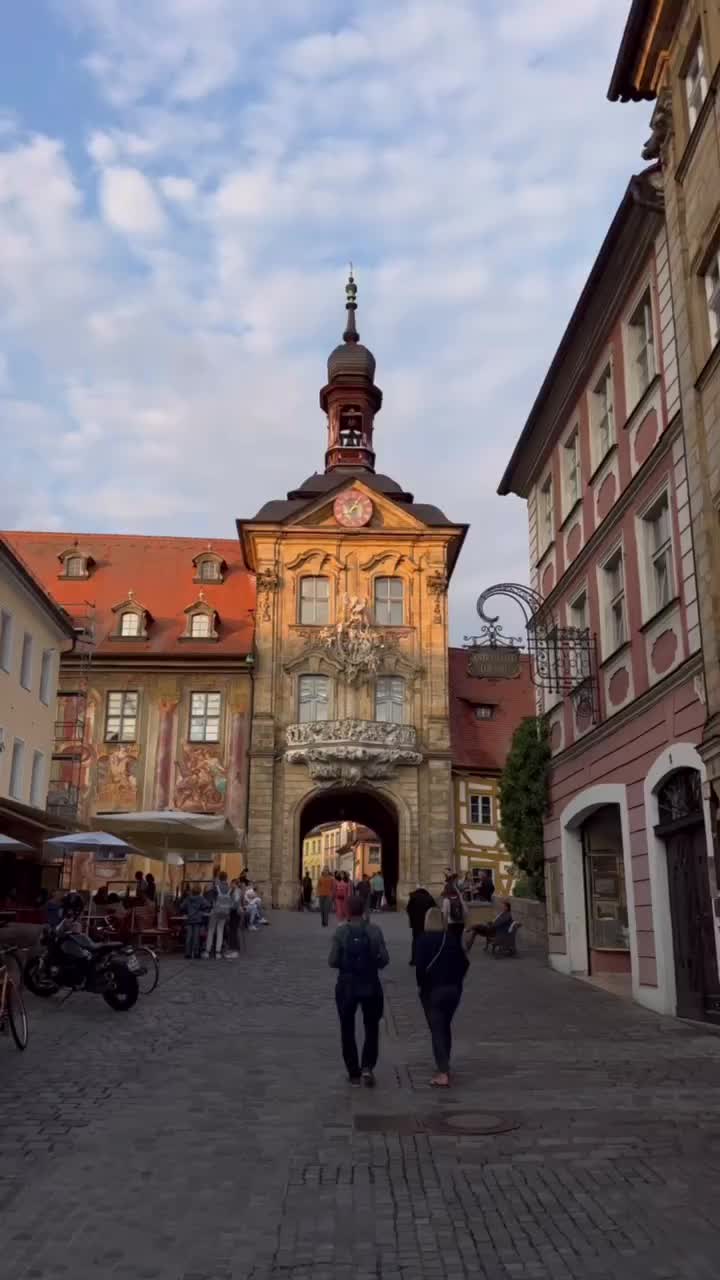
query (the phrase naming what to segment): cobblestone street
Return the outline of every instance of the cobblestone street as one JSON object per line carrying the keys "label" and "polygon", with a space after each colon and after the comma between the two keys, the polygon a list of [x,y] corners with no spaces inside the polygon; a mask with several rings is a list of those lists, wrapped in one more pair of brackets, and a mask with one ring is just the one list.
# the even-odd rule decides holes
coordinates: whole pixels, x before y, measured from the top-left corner
{"label": "cobblestone street", "polygon": [[404,918],[384,921],[391,945],[383,1051],[377,1092],[351,1091],[344,1080],[332,1000],[333,976],[325,964],[330,935],[315,917],[275,914],[272,928],[250,937],[248,955],[233,964],[166,960],[160,988],[127,1016],[112,1013],[98,998],[75,996],[66,1005],[29,1000],[32,1041],[24,1057],[1,1043],[2,1121],[0,1136],[0,1234],[4,1275],[20,1280],[99,1276],[130,1280],[456,1280],[462,1277],[635,1280],[717,1277],[720,1267],[720,1036],[657,1016],[548,971],[536,956],[494,961],[476,946],[463,1006],[456,1021],[456,1085],[450,1096],[431,1093],[429,1047],[409,968]]}

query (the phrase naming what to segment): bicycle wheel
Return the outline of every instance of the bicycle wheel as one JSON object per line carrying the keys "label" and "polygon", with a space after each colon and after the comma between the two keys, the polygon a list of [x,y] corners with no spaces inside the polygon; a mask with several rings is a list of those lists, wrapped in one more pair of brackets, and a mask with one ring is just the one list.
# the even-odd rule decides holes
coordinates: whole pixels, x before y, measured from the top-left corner
{"label": "bicycle wheel", "polygon": [[157,987],[159,979],[159,964],[156,954],[150,947],[140,946],[133,949],[140,967],[135,975],[137,979],[140,993],[144,995],[149,994]]}
{"label": "bicycle wheel", "polygon": [[28,1019],[21,993],[12,979],[8,978],[6,989],[6,1010],[11,1033],[18,1049],[22,1051],[27,1047],[29,1033],[28,1028]]}

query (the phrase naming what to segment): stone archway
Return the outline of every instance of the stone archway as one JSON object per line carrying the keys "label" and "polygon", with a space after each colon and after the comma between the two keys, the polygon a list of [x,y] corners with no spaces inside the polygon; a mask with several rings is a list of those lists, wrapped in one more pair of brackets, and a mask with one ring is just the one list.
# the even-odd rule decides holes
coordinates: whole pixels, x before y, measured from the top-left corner
{"label": "stone archway", "polygon": [[344,820],[358,822],[373,830],[378,836],[382,846],[382,869],[389,901],[395,901],[400,871],[399,844],[399,823],[397,809],[389,797],[369,788],[357,787],[335,787],[313,791],[305,800],[300,811],[298,839],[296,843],[296,866],[298,879],[300,874],[303,841],[308,833],[321,824]]}

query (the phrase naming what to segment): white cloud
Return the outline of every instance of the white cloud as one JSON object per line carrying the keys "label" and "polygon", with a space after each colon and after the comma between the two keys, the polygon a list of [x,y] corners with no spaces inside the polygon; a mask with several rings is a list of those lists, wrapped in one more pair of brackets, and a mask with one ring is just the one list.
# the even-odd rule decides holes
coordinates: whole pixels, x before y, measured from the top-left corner
{"label": "white cloud", "polygon": [[151,183],[139,169],[128,167],[111,167],[103,171],[100,180],[100,203],[105,220],[114,230],[130,236],[157,236],[165,230],[165,216]]}
{"label": "white cloud", "polygon": [[361,334],[375,352],[386,401],[377,422],[378,467],[472,528],[452,589],[457,632],[473,630],[472,600],[491,579],[528,576],[523,504],[493,493],[522,422],[629,175],[638,166],[648,110],[607,105],[604,95],[628,0],[512,0],[484,6],[473,0],[359,0],[350,10],[335,0],[82,0],[65,3],[105,103],[101,114],[89,96],[87,146],[99,200],[57,136],[24,137],[17,131],[0,137],[0,341],[14,375],[28,363],[33,371],[11,414],[33,453],[31,472],[43,493],[18,494],[13,520],[162,532],[232,533],[232,522],[323,466],[324,425],[317,401],[327,355],[343,330],[342,289],[347,260],[357,260]]}

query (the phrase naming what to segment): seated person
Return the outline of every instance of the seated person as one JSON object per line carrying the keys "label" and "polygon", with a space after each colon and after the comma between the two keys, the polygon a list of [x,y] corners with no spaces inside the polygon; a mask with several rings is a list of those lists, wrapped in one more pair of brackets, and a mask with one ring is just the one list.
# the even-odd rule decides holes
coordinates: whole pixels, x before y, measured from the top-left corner
{"label": "seated person", "polygon": [[473,936],[470,943],[471,946],[475,936],[481,936],[494,941],[507,937],[513,922],[511,903],[505,899],[502,904],[502,910],[491,924],[481,924],[473,927],[471,932]]}
{"label": "seated person", "polygon": [[244,906],[248,927],[252,930],[256,930],[259,925],[267,923],[262,911],[262,900],[255,890],[254,885],[249,885],[245,892],[244,899]]}

